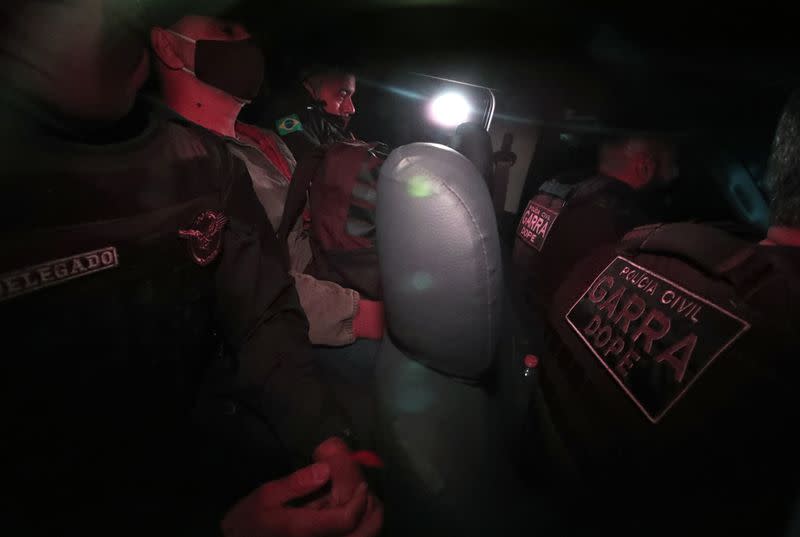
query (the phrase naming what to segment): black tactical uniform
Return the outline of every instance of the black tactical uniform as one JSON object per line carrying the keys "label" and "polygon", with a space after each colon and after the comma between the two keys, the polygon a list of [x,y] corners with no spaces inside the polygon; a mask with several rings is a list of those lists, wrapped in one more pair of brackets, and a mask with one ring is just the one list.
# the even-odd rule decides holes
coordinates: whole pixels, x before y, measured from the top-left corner
{"label": "black tactical uniform", "polygon": [[513,262],[516,276],[530,308],[540,309],[545,306],[566,272],[580,259],[597,246],[615,241],[632,228],[650,222],[643,208],[643,197],[623,182],[606,176],[597,176],[585,179],[586,175],[578,173],[564,176],[543,183],[537,195],[528,203],[518,226],[513,253]]}
{"label": "black tactical uniform", "polygon": [[322,103],[316,102],[309,96],[305,88],[300,87],[295,95],[282,99],[276,99],[268,112],[269,122],[269,127],[279,134],[298,162],[304,159],[308,153],[316,147],[325,146],[338,142],[355,140],[353,134],[346,128],[341,118],[325,112]]}
{"label": "black tactical uniform", "polygon": [[[617,246],[604,247],[577,265],[556,293],[547,317],[561,343],[540,363],[539,376],[546,405],[535,408],[536,421],[552,434],[541,445],[550,446],[547,461],[566,461],[558,478],[593,529],[610,528],[617,534],[654,535],[779,535],[789,518],[787,510],[797,488],[795,425],[798,417],[795,388],[800,350],[796,332],[800,322],[800,248],[756,246],[713,228],[691,224],[649,225],[630,232]],[[570,473],[578,482],[563,479]]]}
{"label": "black tactical uniform", "polygon": [[306,321],[273,230],[264,215],[243,165],[210,135],[138,110],[114,128],[56,123],[29,105],[4,106],[5,125],[18,125],[15,139],[4,136],[2,206],[0,215],[0,320],[3,333],[2,418],[6,465],[3,534],[203,535],[216,533],[225,510],[251,488],[309,458],[314,446],[331,435],[347,435],[347,425],[311,365]]}

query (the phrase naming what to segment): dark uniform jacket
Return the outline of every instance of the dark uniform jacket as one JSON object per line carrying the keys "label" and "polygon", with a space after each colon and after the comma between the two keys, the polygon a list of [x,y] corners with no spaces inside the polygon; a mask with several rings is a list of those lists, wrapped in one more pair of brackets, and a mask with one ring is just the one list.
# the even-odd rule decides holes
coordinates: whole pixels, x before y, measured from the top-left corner
{"label": "dark uniform jacket", "polygon": [[[312,367],[305,319],[277,239],[255,195],[244,165],[208,134],[141,112],[112,128],[56,123],[33,107],[15,102],[4,109],[0,230],[0,321],[3,335],[2,435],[8,469],[3,472],[9,516],[0,523],[16,529],[2,534],[95,534],[201,535],[215,532],[224,510],[249,487],[307,458],[321,439],[345,432],[347,425]],[[244,472],[233,467],[250,461],[255,465]]]}
{"label": "dark uniform jacket", "polygon": [[279,135],[289,148],[298,162],[304,159],[310,151],[317,147],[330,145],[339,142],[355,141],[355,136],[340,123],[339,119],[325,112],[320,103],[314,102],[304,88],[300,87],[295,95],[288,96],[282,99],[276,99],[274,104],[268,112],[269,126]]}
{"label": "dark uniform jacket", "polygon": [[518,225],[513,254],[514,272],[530,306],[538,309],[547,303],[566,273],[581,258],[598,246],[616,241],[626,232],[634,227],[651,221],[642,208],[640,196],[630,187],[621,181],[606,176],[596,176],[579,181],[570,181],[563,178],[550,180],[543,184],[539,192],[528,204]]}
{"label": "dark uniform jacket", "polygon": [[797,492],[796,382],[800,352],[796,329],[800,324],[800,248],[753,245],[714,228],[691,224],[650,225],[630,232],[618,245],[601,248],[566,275],[546,313],[561,345],[541,362],[540,373],[548,417],[556,438],[549,438],[552,460],[563,460],[576,482],[558,478],[575,500],[580,497],[594,510],[586,519],[613,528],[616,534],[747,535],[779,535],[789,518],[788,507]]}

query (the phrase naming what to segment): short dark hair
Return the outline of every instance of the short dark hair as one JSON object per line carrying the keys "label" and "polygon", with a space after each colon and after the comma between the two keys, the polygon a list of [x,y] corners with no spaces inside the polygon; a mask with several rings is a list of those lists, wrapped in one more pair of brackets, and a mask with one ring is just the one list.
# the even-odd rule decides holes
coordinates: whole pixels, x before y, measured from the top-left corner
{"label": "short dark hair", "polygon": [[780,117],[773,141],[771,153],[768,162],[763,184],[769,199],[771,212],[771,224],[779,226],[800,227],[800,90],[796,90],[790,97]]}
{"label": "short dark hair", "polygon": [[325,80],[334,77],[354,76],[354,71],[338,66],[321,66],[317,65],[310,68],[303,74],[303,81],[308,83],[315,91],[319,91]]}
{"label": "short dark hair", "polygon": [[640,135],[630,134],[628,135],[615,135],[609,136],[599,141],[597,148],[597,160],[599,165],[615,168],[622,166],[626,166],[630,156],[621,151],[629,144],[635,144],[639,146],[641,150],[652,156],[656,161],[661,162],[664,150],[674,150],[677,145],[666,136],[661,137],[652,135]]}

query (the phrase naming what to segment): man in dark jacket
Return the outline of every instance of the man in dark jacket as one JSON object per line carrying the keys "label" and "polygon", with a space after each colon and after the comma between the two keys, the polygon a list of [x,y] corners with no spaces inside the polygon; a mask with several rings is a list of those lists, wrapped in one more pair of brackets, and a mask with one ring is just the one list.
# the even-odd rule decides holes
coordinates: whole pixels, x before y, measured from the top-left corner
{"label": "man in dark jacket", "polygon": [[[3,210],[0,219],[0,314],[6,351],[2,413],[6,452],[4,534],[24,535],[57,534],[218,534],[224,512],[250,489],[299,465],[318,462],[286,479],[268,483],[229,511],[222,526],[225,535],[334,535],[377,532],[381,522],[347,446],[349,426],[311,366],[305,320],[280,247],[256,197],[245,168],[209,135],[156,117],[134,99],[148,71],[145,25],[103,0],[57,1],[18,0],[2,5],[2,135]],[[319,489],[328,481],[332,485],[325,508],[291,507],[288,502]]]}
{"label": "man in dark jacket", "polygon": [[791,98],[779,123],[767,174],[772,220],[766,240],[756,245],[715,228],[692,224],[655,224],[634,229],[618,243],[598,247],[566,273],[547,310],[547,319],[561,345],[540,362],[538,373],[546,405],[536,406],[537,423],[552,423],[539,446],[549,446],[552,460],[564,461],[557,479],[569,492],[570,501],[585,500],[581,507],[594,532],[612,528],[618,535],[783,535],[797,491],[797,436],[790,425],[797,422],[796,386],[800,283],[800,93]]}
{"label": "man in dark jacket", "polygon": [[314,147],[327,146],[337,142],[353,141],[357,139],[348,128],[351,117],[356,111],[353,99],[356,89],[356,79],[354,74],[342,69],[326,67],[319,67],[310,70],[287,98],[277,99],[270,114],[273,122],[272,127],[281,137],[299,163]]}
{"label": "man in dark jacket", "polygon": [[[163,103],[182,117],[220,136],[233,154],[245,163],[260,201],[273,227],[278,231],[284,218],[290,182],[296,165],[294,157],[278,135],[237,120],[241,110],[258,92],[263,76],[263,55],[242,24],[213,17],[188,15],[183,17],[169,28],[152,28],[151,43],[159,74]],[[310,326],[309,334],[313,344],[337,346],[349,345],[359,338],[381,339],[382,335],[382,304],[367,299],[355,291],[304,273],[313,260],[309,234],[299,213],[288,217],[296,219],[286,223],[290,269]],[[197,59],[207,62],[211,60],[201,55],[208,42],[219,49],[224,61],[195,65],[195,71],[200,71],[203,77],[189,73],[184,68]],[[207,71],[220,64],[236,64],[236,70],[225,69],[226,76],[211,76]]]}
{"label": "man in dark jacket", "polygon": [[537,194],[528,204],[519,223],[513,254],[514,269],[530,306],[536,309],[546,305],[553,292],[572,265],[589,251],[605,243],[613,242],[635,226],[655,221],[646,209],[646,199],[669,184],[677,175],[675,151],[669,143],[657,139],[626,138],[601,144],[598,157],[598,167],[595,175],[564,176],[545,182]]}

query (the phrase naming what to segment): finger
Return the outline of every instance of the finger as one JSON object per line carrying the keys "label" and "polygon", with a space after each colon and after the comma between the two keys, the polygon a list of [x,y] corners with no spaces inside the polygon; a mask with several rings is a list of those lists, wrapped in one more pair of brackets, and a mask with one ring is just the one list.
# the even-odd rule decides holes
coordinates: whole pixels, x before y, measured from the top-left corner
{"label": "finger", "polygon": [[274,506],[281,505],[293,499],[308,495],[322,487],[330,479],[331,469],[327,463],[317,463],[305,467],[281,479],[267,483],[257,491],[258,500],[266,506]]}
{"label": "finger", "polygon": [[367,488],[365,483],[359,487],[351,500],[343,506],[316,510],[304,508],[295,510],[297,515],[292,517],[289,534],[293,536],[314,537],[326,537],[332,535],[347,535],[355,530],[363,517],[367,503]]}
{"label": "finger", "polygon": [[331,505],[335,506],[342,505],[351,499],[356,487],[364,481],[358,461],[354,459],[347,444],[340,437],[331,437],[324,441],[314,450],[314,460],[329,462],[331,469]]}
{"label": "finger", "polygon": [[380,531],[383,524],[383,504],[375,497],[370,495],[368,499],[368,504],[363,517],[356,530],[346,537],[375,537]]}
{"label": "finger", "polygon": [[331,503],[335,506],[342,505],[351,499],[357,486],[365,481],[359,465],[352,459],[349,454],[338,454],[326,460],[331,469]]}
{"label": "finger", "polygon": [[350,450],[346,443],[340,437],[331,437],[321,443],[315,450],[313,454],[314,461],[320,461],[325,460],[336,455],[345,453],[349,454]]}

